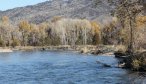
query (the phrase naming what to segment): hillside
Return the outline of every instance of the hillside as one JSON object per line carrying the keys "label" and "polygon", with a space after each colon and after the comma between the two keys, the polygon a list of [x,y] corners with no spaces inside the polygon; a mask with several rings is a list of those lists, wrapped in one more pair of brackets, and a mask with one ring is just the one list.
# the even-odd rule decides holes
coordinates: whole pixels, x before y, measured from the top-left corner
{"label": "hillside", "polygon": [[27,20],[33,23],[40,23],[46,21],[55,16],[60,16],[72,18],[85,18],[91,20],[97,19],[97,16],[99,20],[105,18],[105,16],[109,16],[110,15],[109,12],[112,7],[110,6],[109,5],[107,1],[109,0],[102,0],[98,3],[100,3],[96,8],[95,5],[94,0],[50,0],[52,1],[48,1],[34,5],[23,7],[16,8],[0,12],[0,17],[5,15],[9,17],[14,24],[15,21],[16,25],[20,20]]}

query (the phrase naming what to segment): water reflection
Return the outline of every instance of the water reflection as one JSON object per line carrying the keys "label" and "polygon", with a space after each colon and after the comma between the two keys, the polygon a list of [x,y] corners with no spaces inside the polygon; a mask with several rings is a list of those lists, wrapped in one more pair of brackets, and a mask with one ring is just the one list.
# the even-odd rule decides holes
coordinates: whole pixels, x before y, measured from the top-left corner
{"label": "water reflection", "polygon": [[146,82],[146,73],[144,72],[132,72],[128,74],[129,78],[129,79],[132,83],[133,84],[145,84]]}
{"label": "water reflection", "polygon": [[1,53],[0,56],[0,61],[9,61],[7,60],[11,57],[11,53]]}

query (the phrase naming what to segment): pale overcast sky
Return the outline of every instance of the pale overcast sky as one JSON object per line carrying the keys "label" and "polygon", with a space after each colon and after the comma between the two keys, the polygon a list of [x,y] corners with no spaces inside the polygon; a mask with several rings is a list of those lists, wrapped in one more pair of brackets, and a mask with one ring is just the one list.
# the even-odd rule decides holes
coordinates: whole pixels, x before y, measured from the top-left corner
{"label": "pale overcast sky", "polygon": [[17,7],[21,7],[29,5],[33,5],[41,2],[48,1],[46,0],[0,0],[0,10],[5,11],[3,10],[11,9]]}

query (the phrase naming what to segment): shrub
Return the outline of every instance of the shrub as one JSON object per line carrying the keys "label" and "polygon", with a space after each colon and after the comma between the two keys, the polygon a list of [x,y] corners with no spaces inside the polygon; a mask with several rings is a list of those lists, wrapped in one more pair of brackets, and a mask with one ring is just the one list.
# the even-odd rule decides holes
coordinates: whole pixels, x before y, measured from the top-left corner
{"label": "shrub", "polygon": [[14,46],[19,46],[20,45],[20,41],[18,39],[14,39],[11,45],[11,46],[16,47]]}
{"label": "shrub", "polygon": [[4,42],[1,38],[0,40],[0,46],[3,47],[5,46]]}
{"label": "shrub", "polygon": [[141,66],[141,61],[138,59],[133,59],[131,65],[132,65],[132,69],[135,70],[139,70]]}
{"label": "shrub", "polygon": [[130,68],[135,71],[146,71],[146,52],[143,52],[138,54],[128,57],[128,59],[127,57],[125,62],[126,64],[126,68]]}

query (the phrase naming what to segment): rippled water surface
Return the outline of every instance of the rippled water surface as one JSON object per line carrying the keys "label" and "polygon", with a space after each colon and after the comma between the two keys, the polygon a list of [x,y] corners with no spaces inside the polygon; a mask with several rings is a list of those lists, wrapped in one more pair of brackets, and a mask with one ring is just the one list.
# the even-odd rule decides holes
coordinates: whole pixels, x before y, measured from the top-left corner
{"label": "rippled water surface", "polygon": [[[18,51],[20,52],[6,53],[1,53],[0,56],[0,84],[132,84],[134,83],[139,84],[143,83],[144,84],[146,83],[145,79],[145,75],[142,73],[134,73],[127,70],[121,69],[114,67],[117,65],[117,61],[118,60],[113,57],[105,56],[97,56],[80,54],[73,52],[68,52],[52,51],[48,51],[40,52],[42,51],[26,52],[22,52]],[[104,65],[100,64],[97,64],[96,61],[98,61],[112,65],[112,68],[107,68],[102,66]]]}

